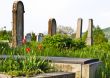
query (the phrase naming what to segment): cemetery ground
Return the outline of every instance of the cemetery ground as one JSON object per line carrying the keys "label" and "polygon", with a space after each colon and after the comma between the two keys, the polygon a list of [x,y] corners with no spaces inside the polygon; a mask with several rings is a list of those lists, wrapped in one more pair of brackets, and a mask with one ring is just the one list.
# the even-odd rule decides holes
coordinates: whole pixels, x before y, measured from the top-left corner
{"label": "cemetery ground", "polygon": [[[32,76],[36,75],[40,73],[43,73],[57,71],[57,68],[56,68],[49,63],[52,63],[48,60],[40,58],[44,56],[47,57],[52,56],[63,57],[82,58],[80,59],[87,58],[94,58],[98,59],[103,62],[102,63],[99,67],[99,68],[95,73],[92,71],[97,69],[97,65],[94,67],[93,65],[90,69],[91,64],[88,68],[88,69],[83,68],[82,66],[87,66],[82,64],[78,67],[81,69],[77,71],[81,74],[73,73],[79,76],[77,77],[76,75],[75,78],[94,78],[95,75],[96,77],[97,78],[110,78],[110,42],[108,42],[108,39],[106,39],[104,34],[100,27],[95,28],[93,24],[93,19],[89,19],[88,29],[83,38],[82,35],[82,25],[83,19],[79,18],[78,20],[77,27],[77,31],[75,35],[76,35],[76,38],[71,37],[62,33],[58,34],[57,33],[57,24],[55,19],[53,18],[49,19],[48,24],[48,34],[49,35],[45,36],[41,34],[38,37],[38,42],[31,40],[29,33],[26,37],[26,38],[30,38],[28,40],[24,38],[24,15],[25,11],[23,2],[21,1],[16,1],[13,3],[12,14],[12,34],[9,36],[5,34],[1,33],[0,34],[2,36],[0,39],[2,40],[6,39],[9,40],[10,43],[11,40],[12,46],[9,46],[9,43],[6,42],[0,42],[0,73],[7,74],[13,76]],[[84,73],[88,73],[84,75],[83,76]],[[90,71],[85,71],[85,70],[89,70]]]}
{"label": "cemetery ground", "polygon": [[48,36],[44,37],[43,41],[41,42],[32,41],[27,43],[24,38],[23,43],[23,45],[15,48],[11,48],[7,43],[0,43],[0,55],[9,55],[14,56],[12,55],[23,56],[21,55],[26,56],[25,60],[23,59],[13,59],[12,57],[5,59],[0,59],[0,72],[6,73],[9,74],[13,76],[19,76],[24,75],[30,76],[35,75],[41,73],[47,72],[51,72],[56,70],[55,68],[50,66],[48,62],[37,57],[42,56],[56,56],[61,57],[61,56],[65,57],[82,58],[98,58],[101,62],[102,60],[102,64],[99,69],[98,71],[97,69],[97,77],[95,78],[109,78],[110,76],[110,42],[107,42],[91,46],[86,46],[84,41],[79,39],[75,40],[76,39],[71,39],[71,38],[65,35],[55,35],[53,36]]}

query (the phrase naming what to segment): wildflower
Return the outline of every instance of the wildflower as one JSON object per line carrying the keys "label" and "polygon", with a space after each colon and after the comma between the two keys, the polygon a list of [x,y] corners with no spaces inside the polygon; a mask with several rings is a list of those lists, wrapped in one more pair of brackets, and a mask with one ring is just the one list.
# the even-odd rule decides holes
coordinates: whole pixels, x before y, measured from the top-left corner
{"label": "wildflower", "polygon": [[22,40],[23,45],[24,44],[26,43],[26,39],[24,37]]}
{"label": "wildflower", "polygon": [[30,48],[26,48],[26,52],[29,53],[31,49]]}
{"label": "wildflower", "polygon": [[40,50],[42,49],[42,45],[40,43],[38,46],[39,51]]}

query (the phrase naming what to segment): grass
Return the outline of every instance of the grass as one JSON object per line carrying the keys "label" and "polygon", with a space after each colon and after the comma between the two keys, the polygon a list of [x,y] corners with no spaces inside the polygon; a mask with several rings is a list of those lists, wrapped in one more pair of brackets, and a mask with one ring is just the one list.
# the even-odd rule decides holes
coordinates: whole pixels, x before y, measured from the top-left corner
{"label": "grass", "polygon": [[103,62],[103,63],[99,71],[98,70],[99,75],[100,76],[95,78],[109,78],[110,76],[110,43],[103,43],[103,44],[91,46],[92,47],[89,46],[81,49],[75,50],[71,48],[72,49],[65,49],[67,48],[63,49],[57,49],[50,47],[51,48],[46,48],[42,53],[43,56],[46,56],[44,55],[49,56],[57,56],[62,57],[60,56],[66,57],[81,58],[97,58],[101,61]]}
{"label": "grass", "polygon": [[[49,72],[54,71],[54,69],[49,63],[49,62],[44,59],[43,60],[38,57],[35,56],[37,56],[36,54],[38,53],[35,53],[35,47],[37,46],[28,45],[28,46],[26,45],[20,46],[16,48],[10,48],[7,43],[1,43],[0,46],[1,55],[10,55],[10,56],[9,58],[1,59],[0,60],[0,72],[8,74],[12,76],[31,76],[41,73]],[[13,55],[15,55],[19,57],[21,55],[22,55],[26,58],[14,58]],[[29,47],[32,46],[31,48]]]}
{"label": "grass", "polygon": [[[94,45],[90,47],[91,46],[86,46],[85,48],[74,50],[74,47],[72,48],[67,49],[69,48],[57,48],[48,46],[44,47],[43,48],[43,44],[38,43],[32,42],[31,44],[20,46],[22,47],[17,47],[16,49],[8,48],[10,47],[2,48],[3,50],[0,50],[1,51],[2,51],[1,54],[9,54],[7,55],[11,54],[14,55],[12,54],[19,55],[23,55],[27,54],[39,56],[57,56],[62,57],[60,56],[66,57],[70,57],[77,58],[75,57],[80,58],[97,58],[101,61],[103,62],[103,63],[99,71],[98,72],[99,76],[95,78],[109,78],[110,76],[110,41],[109,43],[105,43],[97,45]],[[30,51],[28,54],[26,51],[27,46],[29,49],[30,47]],[[41,45],[38,49],[39,44]]]}

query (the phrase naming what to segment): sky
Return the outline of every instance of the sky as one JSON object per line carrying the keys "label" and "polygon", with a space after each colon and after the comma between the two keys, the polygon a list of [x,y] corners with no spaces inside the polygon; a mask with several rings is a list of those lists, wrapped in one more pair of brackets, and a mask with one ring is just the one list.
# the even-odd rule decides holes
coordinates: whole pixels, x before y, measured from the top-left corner
{"label": "sky", "polygon": [[[23,2],[25,11],[24,16],[24,32],[25,34],[30,32],[41,33],[47,33],[48,29],[48,20],[51,18],[55,18],[57,23],[57,26],[61,25],[64,26],[70,26],[76,31],[77,26],[77,22],[78,18],[82,18],[83,20],[83,31],[86,31],[88,27],[88,19],[93,19],[93,22],[95,26],[99,25],[102,28],[110,27],[110,0],[20,0]],[[16,0],[0,0],[0,28],[4,27],[5,25],[7,30],[11,30],[12,28],[12,8],[13,2]]]}

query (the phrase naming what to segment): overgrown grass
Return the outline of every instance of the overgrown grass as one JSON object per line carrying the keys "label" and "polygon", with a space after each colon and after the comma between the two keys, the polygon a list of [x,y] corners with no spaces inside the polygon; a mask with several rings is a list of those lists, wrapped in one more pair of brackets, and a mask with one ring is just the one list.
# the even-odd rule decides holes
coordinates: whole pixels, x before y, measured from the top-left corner
{"label": "overgrown grass", "polygon": [[46,48],[42,54],[43,56],[47,55],[45,56],[58,56],[62,57],[60,56],[67,57],[71,57],[75,58],[73,57],[78,58],[97,58],[101,61],[102,61],[103,64],[102,65],[98,72],[100,74],[95,78],[109,78],[110,76],[110,43],[105,43],[98,45],[94,45],[90,47],[91,46],[86,47],[81,49],[75,50],[71,48],[72,49],[68,49],[64,48],[66,49],[62,49],[58,50],[60,49],[50,48]]}
{"label": "overgrown grass", "polygon": [[95,78],[109,78],[110,76],[110,42],[108,43],[103,43],[98,45],[88,46],[85,47],[80,49],[74,49],[74,47],[72,48],[65,47],[63,48],[54,47],[48,46],[50,47],[46,46],[46,47],[42,45],[44,44],[40,43],[37,43],[33,42],[30,44],[24,45],[20,47],[15,48],[15,49],[7,47],[2,49],[4,49],[4,50],[0,50],[1,51],[2,51],[1,54],[8,54],[6,55],[12,54],[19,55],[23,55],[27,54],[26,49],[26,48],[30,48],[30,52],[28,52],[32,55],[41,56],[57,56],[62,57],[60,56],[67,57],[71,57],[75,58],[73,57],[77,58],[75,57],[80,58],[98,58],[101,62],[102,60],[103,64],[98,72],[99,73],[98,77]]}
{"label": "overgrown grass", "polygon": [[[40,73],[50,72],[54,71],[54,67],[52,67],[48,61],[44,59],[39,59],[41,58],[36,56],[38,56],[37,51],[39,51],[37,48],[36,44],[34,43],[35,44],[31,43],[28,43],[21,46],[16,47],[18,48],[13,48],[9,47],[7,43],[1,43],[0,51],[1,55],[6,55],[10,57],[1,58],[0,61],[0,73],[3,73],[8,74],[12,76],[33,76]],[[17,57],[14,57],[15,54]],[[24,57],[20,57],[20,55],[22,56]]]}
{"label": "overgrown grass", "polygon": [[33,76],[38,74],[41,73],[51,72],[55,70],[54,69],[49,63],[49,62],[44,59],[40,59],[40,58],[35,56],[34,54],[33,56],[27,55],[29,56],[24,56],[24,58],[19,58],[19,56],[16,57],[18,58],[15,58],[12,56],[9,57],[4,59],[0,59],[0,72],[3,73],[8,74],[12,76]]}

